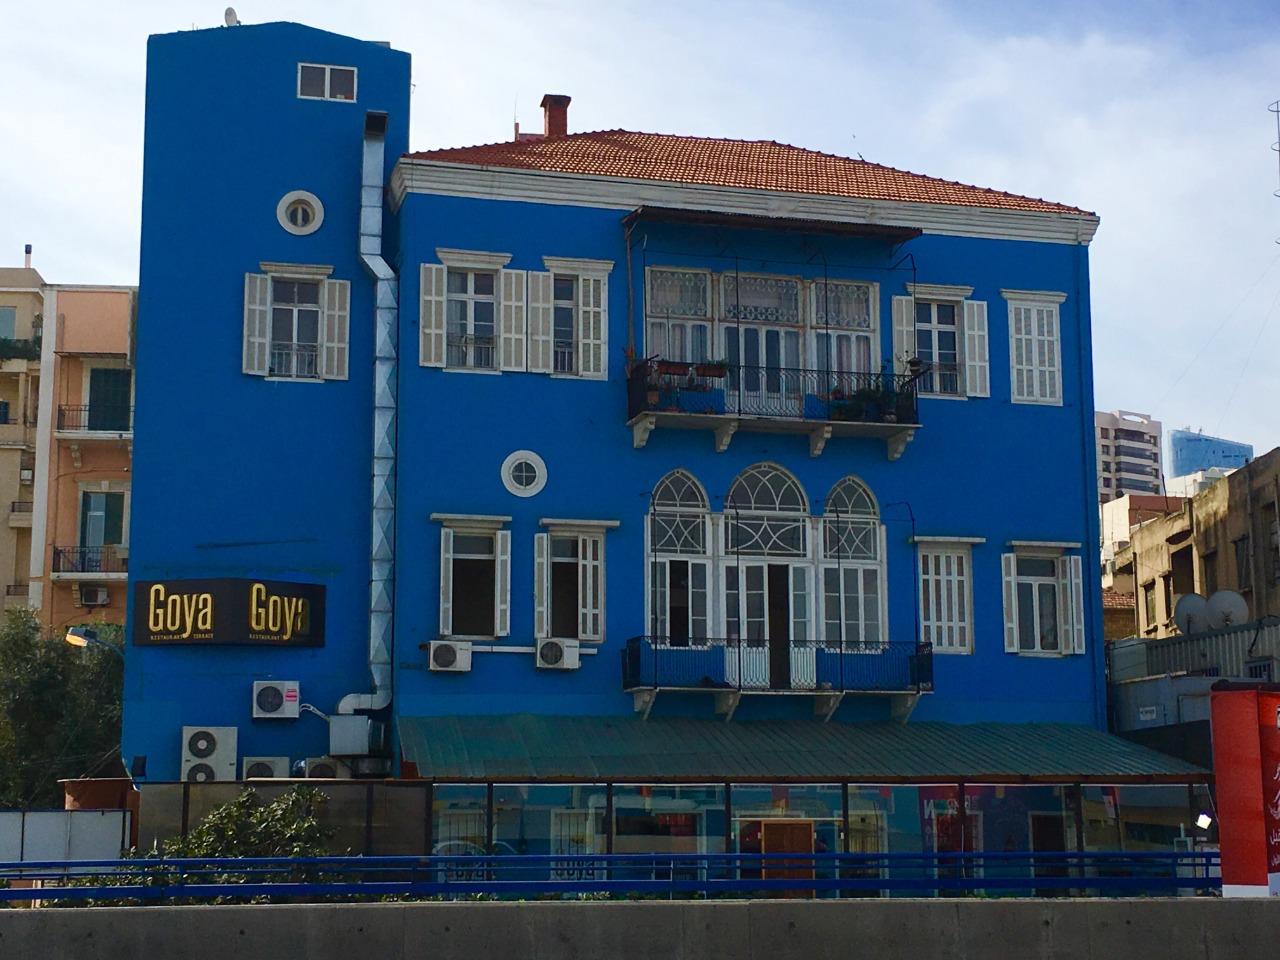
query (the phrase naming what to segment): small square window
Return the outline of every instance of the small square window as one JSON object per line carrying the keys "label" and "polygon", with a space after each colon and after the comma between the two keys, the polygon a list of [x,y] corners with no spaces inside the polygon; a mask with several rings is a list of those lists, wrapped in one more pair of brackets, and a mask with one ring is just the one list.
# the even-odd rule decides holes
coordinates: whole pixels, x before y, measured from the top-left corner
{"label": "small square window", "polygon": [[323,66],[304,65],[300,66],[299,84],[299,95],[305,97],[324,98],[326,94],[326,70]]}
{"label": "small square window", "polygon": [[353,101],[355,97],[355,69],[343,68],[330,68],[328,95],[330,99]]}
{"label": "small square window", "polygon": [[9,339],[14,339],[16,336],[16,307],[10,306],[0,306],[0,338]]}

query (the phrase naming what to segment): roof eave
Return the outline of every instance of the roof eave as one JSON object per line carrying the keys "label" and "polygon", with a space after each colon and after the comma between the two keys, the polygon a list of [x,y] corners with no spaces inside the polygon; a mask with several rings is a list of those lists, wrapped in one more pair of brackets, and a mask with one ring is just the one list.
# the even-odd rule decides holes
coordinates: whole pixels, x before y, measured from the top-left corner
{"label": "roof eave", "polygon": [[397,210],[409,193],[418,193],[630,210],[644,206],[821,221],[864,223],[896,227],[915,227],[932,234],[1088,245],[1101,222],[1095,214],[1077,211],[1031,211],[907,200],[880,200],[691,183],[568,173],[422,159],[406,155],[398,159],[390,181],[392,207]]}

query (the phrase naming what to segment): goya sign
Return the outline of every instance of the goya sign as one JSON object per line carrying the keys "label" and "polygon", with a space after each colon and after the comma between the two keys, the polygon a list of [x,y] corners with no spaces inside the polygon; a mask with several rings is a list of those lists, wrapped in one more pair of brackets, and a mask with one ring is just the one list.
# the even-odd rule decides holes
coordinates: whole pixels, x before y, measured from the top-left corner
{"label": "goya sign", "polygon": [[235,644],[291,646],[322,646],[324,641],[324,587],[320,585],[265,580],[229,579],[145,581],[135,582],[133,642],[138,645]]}

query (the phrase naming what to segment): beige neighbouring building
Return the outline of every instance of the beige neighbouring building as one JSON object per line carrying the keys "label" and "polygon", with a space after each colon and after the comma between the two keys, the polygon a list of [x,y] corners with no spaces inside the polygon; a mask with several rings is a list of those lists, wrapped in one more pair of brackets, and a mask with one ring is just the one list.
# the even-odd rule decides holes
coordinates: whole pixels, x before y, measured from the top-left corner
{"label": "beige neighbouring building", "polygon": [[27,601],[47,628],[54,631],[79,623],[106,621],[123,624],[126,604],[130,471],[133,411],[132,334],[136,305],[136,287],[41,284],[39,293],[43,323],[39,360],[27,377],[39,382],[38,396],[29,388],[31,484],[25,487],[30,508],[21,582]]}
{"label": "beige neighbouring building", "polygon": [[1131,531],[1129,545],[1117,551],[1114,564],[1117,590],[1126,582],[1134,582],[1137,594],[1137,633],[1143,638],[1162,638],[1174,635],[1173,610],[1179,596],[1193,592],[1207,597],[1219,590],[1237,590],[1245,599],[1251,621],[1280,614],[1280,447],[1223,477],[1163,518],[1148,520]]}
{"label": "beige neighbouring building", "polygon": [[37,409],[40,375],[40,345],[44,306],[45,284],[40,274],[31,268],[29,256],[25,267],[0,269],[0,505],[4,513],[0,525],[0,581],[4,586],[4,604],[6,608],[28,604],[28,573],[31,548],[36,450]]}

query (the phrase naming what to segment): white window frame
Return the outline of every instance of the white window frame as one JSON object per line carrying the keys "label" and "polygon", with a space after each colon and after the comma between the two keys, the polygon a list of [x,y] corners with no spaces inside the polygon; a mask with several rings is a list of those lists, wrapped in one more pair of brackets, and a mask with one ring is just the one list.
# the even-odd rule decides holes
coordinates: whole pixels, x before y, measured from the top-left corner
{"label": "white window frame", "polygon": [[[1032,657],[1062,657],[1085,654],[1085,618],[1083,598],[1084,588],[1082,578],[1083,562],[1081,554],[1067,551],[1080,549],[1080,543],[1048,541],[1009,541],[1010,551],[1002,555],[1002,573],[1005,628],[1005,653]],[[1037,614],[1039,605],[1040,585],[1051,584],[1055,587],[1055,617],[1059,649],[1042,649],[1038,627],[1033,648],[1025,649],[1021,646],[1018,584],[1028,582],[1036,585],[1033,596]],[[1022,575],[1017,568],[1018,559],[1052,560],[1054,567],[1053,575],[1040,576]],[[1033,621],[1038,625],[1040,619],[1037,615]]]}
{"label": "white window frame", "polygon": [[[508,516],[445,514],[431,514],[430,519],[441,524],[440,544],[439,597],[439,637],[474,642],[492,642],[510,634],[511,564],[511,533],[507,527],[512,518]],[[454,535],[491,537],[493,541],[494,561],[494,634],[482,636],[454,634],[452,627],[453,591]]]}
{"label": "white window frame", "polygon": [[[973,578],[972,551],[970,543],[917,538],[919,580],[917,597],[920,613],[921,635],[917,640],[931,643],[933,652],[950,655],[973,653]],[[951,559],[950,571],[946,569],[946,559]],[[951,615],[939,615],[939,610],[949,611]],[[963,605],[963,615],[958,611]],[[948,642],[939,642],[944,637]]]}
{"label": "white window frame", "polygon": [[[608,280],[614,264],[608,260],[543,256],[544,267],[551,275],[549,310],[549,333],[551,339],[549,373],[554,377],[607,380],[609,371],[608,330],[609,324],[608,295]],[[555,307],[569,305],[573,311],[573,361],[571,370],[557,370],[555,363]],[[572,303],[555,300],[554,287],[556,277],[572,278],[574,282],[574,298]],[[588,330],[597,321],[599,325],[599,338],[588,336]],[[588,303],[588,291],[598,290],[598,302]],[[591,369],[596,363],[591,354],[599,349],[599,370]]]}
{"label": "white window frame", "polygon": [[[878,282],[844,278],[836,279],[815,279],[808,282],[809,290],[805,300],[805,324],[811,332],[806,356],[812,369],[828,376],[838,383],[838,378],[844,375],[852,375],[852,379],[865,375],[879,375],[883,361],[880,334],[880,286]],[[870,328],[863,328],[825,324],[818,320],[819,295],[824,286],[858,286],[868,288],[868,307]],[[851,341],[851,371],[839,371],[833,363],[825,370],[819,361],[819,340],[820,336],[827,336],[834,347],[840,337],[849,337]],[[857,341],[864,337],[869,339],[868,368],[859,370]],[[838,349],[829,349],[831,358],[838,356]]]}
{"label": "white window frame", "polygon": [[[644,329],[645,355],[669,360],[699,362],[692,359],[692,333],[697,328],[705,328],[707,356],[704,361],[713,362],[717,359],[714,335],[713,298],[714,276],[710,270],[669,265],[646,266],[645,275],[645,325]],[[705,313],[701,316],[688,316],[680,314],[663,315],[650,312],[653,299],[651,295],[653,274],[665,272],[699,274],[706,278]],[[671,349],[671,332],[674,327],[683,330],[688,358],[673,357]],[[662,343],[657,343],[654,334],[659,327],[662,332]]]}
{"label": "white window frame", "polygon": [[[920,389],[919,396],[933,399],[953,399],[962,400],[968,398],[965,380],[966,364],[964,311],[964,300],[933,296],[927,297],[915,296],[913,306],[917,312],[913,317],[915,339],[912,343],[913,356],[919,356],[918,337],[922,329],[931,332],[931,353],[936,359],[938,334],[950,330],[956,338],[955,382],[957,388],[953,391],[943,391],[939,389],[941,371],[934,369],[927,376],[935,378],[932,382],[934,389],[928,391]],[[941,305],[953,308],[955,323],[949,328],[937,322],[937,308]],[[920,305],[930,306],[930,322],[922,325],[917,317]]]}
{"label": "white window frame", "polygon": [[[298,236],[309,235],[319,230],[324,221],[324,206],[316,195],[306,190],[293,190],[283,195],[277,205],[276,214],[280,226],[289,233]],[[300,226],[293,224],[288,217],[289,208],[298,200],[310,206],[312,211],[312,219],[310,223]]]}
{"label": "white window frame", "polygon": [[[606,521],[544,518],[539,521],[543,531],[535,535],[535,619],[537,639],[557,639],[595,645],[603,643],[606,635],[606,554],[605,533],[620,526],[620,521]],[[554,637],[553,597],[552,590],[553,538],[576,539],[578,545],[576,562],[578,570],[578,633],[576,637]]]}
{"label": "white window frame", "polygon": [[[1063,406],[1063,373],[1062,324],[1059,306],[1066,300],[1066,293],[1046,291],[1001,290],[1001,296],[1006,300],[1010,351],[1010,402],[1057,406]],[[1041,336],[1033,330],[1038,318],[1037,311],[1046,311],[1053,328],[1051,335]],[[1019,311],[1028,311],[1028,319],[1034,325],[1031,333],[1018,334]],[[1038,363],[1041,344],[1051,344],[1054,358],[1052,365]],[[1022,347],[1030,347],[1032,354],[1031,362],[1018,363],[1019,339],[1023,340]],[[1024,387],[1020,393],[1018,386],[1018,372],[1024,373]],[[1041,380],[1046,377],[1048,381],[1042,389]]]}
{"label": "white window frame", "polygon": [[[445,294],[445,370],[490,373],[500,371],[501,329],[501,271],[488,268],[466,267],[446,265]],[[475,304],[480,303],[492,304],[491,329],[489,350],[490,364],[480,365],[474,362],[476,346],[472,344],[471,349],[466,351],[468,363],[450,363],[451,348],[450,305],[453,301],[462,303],[464,311],[464,338],[475,341]],[[488,295],[475,292],[476,278],[482,275],[492,278],[492,290]],[[466,277],[466,292],[456,292],[449,289],[449,275]]]}
{"label": "white window frame", "polygon": [[[359,72],[357,67],[337,64],[323,64],[307,62],[298,62],[296,76],[296,95],[298,99],[330,102],[349,103],[358,103],[358,76]],[[302,71],[304,67],[318,68],[325,70],[325,95],[320,97],[302,94]],[[349,70],[352,74],[352,95],[351,99],[330,96],[331,84],[331,75],[333,70]]]}

